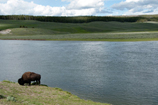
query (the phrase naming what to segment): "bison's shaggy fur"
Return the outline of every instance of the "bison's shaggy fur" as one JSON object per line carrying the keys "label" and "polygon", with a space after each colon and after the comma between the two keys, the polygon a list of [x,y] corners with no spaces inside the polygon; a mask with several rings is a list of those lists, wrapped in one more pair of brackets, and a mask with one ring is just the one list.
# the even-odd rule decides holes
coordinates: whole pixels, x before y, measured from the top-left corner
{"label": "bison's shaggy fur", "polygon": [[31,82],[32,81],[37,81],[35,82],[40,84],[41,75],[39,74],[37,74],[33,72],[25,72],[22,76],[22,77],[18,79],[18,83],[21,85],[24,85],[25,83],[29,83],[30,86]]}

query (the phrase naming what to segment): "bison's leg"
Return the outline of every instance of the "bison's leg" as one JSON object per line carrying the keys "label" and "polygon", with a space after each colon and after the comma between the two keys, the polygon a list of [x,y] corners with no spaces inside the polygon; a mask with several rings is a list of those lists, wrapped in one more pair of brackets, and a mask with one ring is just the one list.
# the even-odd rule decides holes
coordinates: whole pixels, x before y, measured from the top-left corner
{"label": "bison's leg", "polygon": [[38,80],[36,80],[36,86],[38,84]]}
{"label": "bison's leg", "polygon": [[39,86],[40,84],[40,79],[39,81]]}
{"label": "bison's leg", "polygon": [[36,80],[36,82],[39,86],[40,84],[40,80]]}
{"label": "bison's leg", "polygon": [[40,85],[40,80],[36,80],[36,85]]}
{"label": "bison's leg", "polygon": [[31,81],[29,81],[29,87],[31,85]]}

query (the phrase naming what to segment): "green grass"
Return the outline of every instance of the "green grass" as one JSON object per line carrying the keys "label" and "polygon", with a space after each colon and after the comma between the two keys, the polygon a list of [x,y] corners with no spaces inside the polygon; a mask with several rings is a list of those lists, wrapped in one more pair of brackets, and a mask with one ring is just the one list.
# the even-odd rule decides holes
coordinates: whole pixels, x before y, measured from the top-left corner
{"label": "green grass", "polygon": [[[125,23],[119,22],[100,22],[80,23],[63,23],[47,22],[43,22],[31,20],[0,20],[0,30],[11,29],[11,33],[9,34],[0,34],[0,39],[9,39],[14,40],[12,39],[18,40],[16,39],[27,40],[82,40],[89,41],[93,40],[100,41],[124,41],[124,40],[128,41],[133,40],[137,41],[146,40],[157,40],[158,38],[158,24],[156,23],[137,23],[123,22]],[[23,26],[28,28],[20,28],[20,26]]]}
{"label": "green grass", "polygon": [[43,86],[34,85],[28,86],[22,86],[17,83],[12,82],[8,81],[2,81],[4,82],[0,82],[0,104],[3,105],[3,104],[6,105],[110,105],[110,104],[95,102],[89,100],[85,100],[81,99],[78,97],[74,95],[73,95],[69,92],[63,91],[62,89],[58,88],[54,88]]}
{"label": "green grass", "polygon": [[158,40],[158,31],[154,32],[131,32],[121,33],[123,32],[117,33],[95,33],[79,34],[66,34],[50,35],[23,35],[23,36],[21,35],[17,36],[19,35],[13,36],[15,35],[6,35],[0,36],[1,39],[10,39],[19,40],[17,39],[26,40],[52,40],[61,41],[59,40],[68,41],[66,40],[75,41],[147,41]]}

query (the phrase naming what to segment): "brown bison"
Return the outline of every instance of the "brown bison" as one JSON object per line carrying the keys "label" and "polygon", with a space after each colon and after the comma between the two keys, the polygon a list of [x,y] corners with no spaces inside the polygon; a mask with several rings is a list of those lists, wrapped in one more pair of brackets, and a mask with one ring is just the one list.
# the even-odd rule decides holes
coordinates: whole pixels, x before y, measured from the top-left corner
{"label": "brown bison", "polygon": [[33,72],[25,72],[22,76],[22,77],[18,79],[18,83],[21,85],[24,85],[25,83],[29,83],[30,86],[31,82],[32,81],[36,81],[37,84],[38,82],[40,86],[40,82],[41,76],[40,74],[37,74]]}

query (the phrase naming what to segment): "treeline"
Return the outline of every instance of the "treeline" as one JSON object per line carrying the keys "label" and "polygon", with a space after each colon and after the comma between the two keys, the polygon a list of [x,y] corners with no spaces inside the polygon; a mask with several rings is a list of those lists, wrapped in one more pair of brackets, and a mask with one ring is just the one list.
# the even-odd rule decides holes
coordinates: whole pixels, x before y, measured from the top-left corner
{"label": "treeline", "polygon": [[[115,16],[77,16],[73,17],[59,16],[61,17],[55,16],[38,16],[22,15],[0,15],[0,19],[9,20],[34,20],[46,22],[55,22],[70,23],[84,23],[96,21],[103,21],[107,22],[111,21],[126,22],[136,22],[140,20],[148,19],[149,20],[149,18],[148,18],[141,16],[119,16],[121,17],[117,16],[119,17]],[[155,20],[158,20],[157,16],[156,18],[154,17]],[[151,17],[150,19],[151,20]]]}
{"label": "treeline", "polygon": [[96,21],[103,21],[107,22],[112,21],[127,22],[135,22],[140,19],[138,18],[140,17],[108,17],[94,16],[86,16],[72,17],[41,17],[37,16],[35,20],[42,21],[51,22],[55,22],[70,23],[86,23]]}

